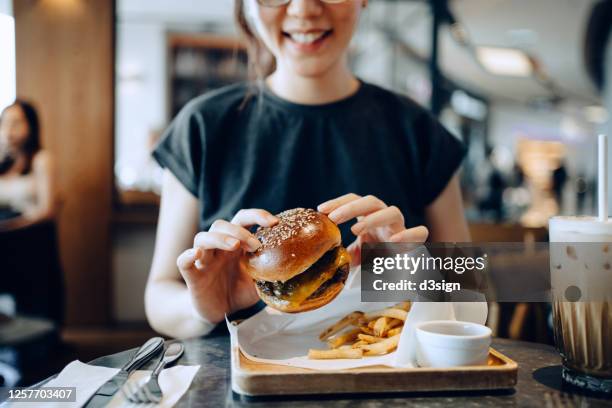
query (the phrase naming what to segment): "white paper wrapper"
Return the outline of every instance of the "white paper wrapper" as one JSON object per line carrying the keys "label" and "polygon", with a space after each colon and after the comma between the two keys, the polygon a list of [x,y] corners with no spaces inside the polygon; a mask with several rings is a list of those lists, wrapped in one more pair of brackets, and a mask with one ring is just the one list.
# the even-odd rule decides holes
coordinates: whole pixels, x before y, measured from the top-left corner
{"label": "white paper wrapper", "polygon": [[416,353],[414,327],[416,323],[432,320],[458,320],[484,324],[487,316],[487,302],[473,303],[448,303],[414,302],[409,313],[396,351],[386,355],[356,359],[312,360],[307,358],[308,349],[327,349],[327,344],[319,340],[319,334],[326,328],[347,314],[358,310],[364,312],[379,310],[397,303],[361,302],[360,279],[360,268],[356,268],[350,275],[343,291],[336,299],[324,307],[308,312],[296,314],[284,314],[268,307],[236,326],[228,323],[232,344],[238,346],[247,358],[259,362],[320,370],[335,370],[377,365],[383,365],[395,367],[416,367]]}

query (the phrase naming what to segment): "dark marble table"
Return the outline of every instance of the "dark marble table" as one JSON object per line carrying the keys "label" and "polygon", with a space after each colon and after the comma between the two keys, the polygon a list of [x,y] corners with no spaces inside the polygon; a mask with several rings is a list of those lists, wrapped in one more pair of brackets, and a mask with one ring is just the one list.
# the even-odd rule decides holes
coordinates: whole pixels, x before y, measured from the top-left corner
{"label": "dark marble table", "polygon": [[[178,407],[202,406],[221,407],[225,406],[248,407],[318,407],[323,406],[346,407],[366,407],[370,408],[400,406],[429,407],[545,407],[557,408],[574,407],[612,407],[612,400],[590,395],[588,396],[563,387],[560,379],[560,357],[553,347],[539,344],[499,339],[493,340],[493,347],[517,362],[519,366],[518,383],[514,390],[486,392],[432,393],[349,395],[339,395],[319,397],[292,397],[247,399],[231,392],[230,352],[230,343],[228,335],[223,332],[203,338],[184,341],[186,348],[184,356],[179,360],[179,364],[202,365],[191,387],[178,403]],[[132,351],[127,351],[97,359],[92,364],[114,367],[120,367],[128,358]]]}

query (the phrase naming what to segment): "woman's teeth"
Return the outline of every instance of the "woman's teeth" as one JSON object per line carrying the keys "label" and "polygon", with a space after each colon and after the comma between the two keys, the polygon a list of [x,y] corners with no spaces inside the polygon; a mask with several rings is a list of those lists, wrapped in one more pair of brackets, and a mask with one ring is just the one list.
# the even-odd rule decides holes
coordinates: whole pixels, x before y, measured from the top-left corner
{"label": "woman's teeth", "polygon": [[320,32],[298,33],[290,33],[289,35],[292,40],[298,43],[303,44],[311,44],[325,36],[327,32],[325,31],[318,31]]}

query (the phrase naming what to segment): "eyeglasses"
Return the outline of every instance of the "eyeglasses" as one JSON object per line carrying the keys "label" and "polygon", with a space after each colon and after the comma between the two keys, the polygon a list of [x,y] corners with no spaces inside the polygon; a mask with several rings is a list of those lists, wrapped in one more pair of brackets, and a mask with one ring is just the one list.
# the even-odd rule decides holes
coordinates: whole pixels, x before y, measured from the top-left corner
{"label": "eyeglasses", "polygon": [[[261,6],[270,7],[278,7],[283,6],[289,4],[291,0],[257,0],[257,1]],[[348,0],[319,0],[324,3],[331,4],[338,4],[344,2]]]}

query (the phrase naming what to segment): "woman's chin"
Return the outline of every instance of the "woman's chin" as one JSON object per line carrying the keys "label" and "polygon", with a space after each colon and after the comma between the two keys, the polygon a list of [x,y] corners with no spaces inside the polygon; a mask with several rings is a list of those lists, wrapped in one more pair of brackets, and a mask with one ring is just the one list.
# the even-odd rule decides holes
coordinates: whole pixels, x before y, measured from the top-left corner
{"label": "woman's chin", "polygon": [[293,61],[291,65],[291,69],[296,76],[312,79],[325,76],[325,74],[329,72],[332,64],[325,64],[320,61],[315,61],[301,60],[299,61]]}

